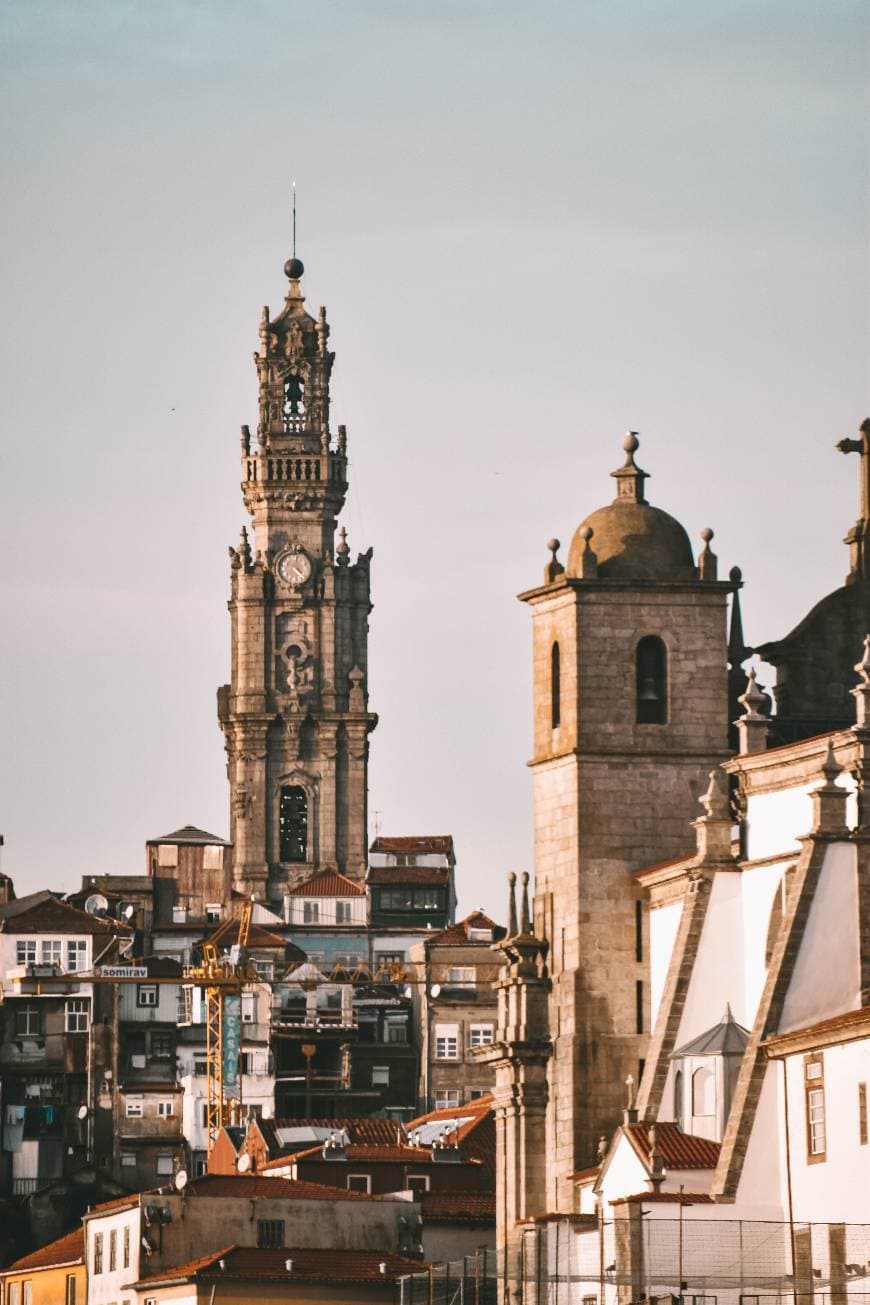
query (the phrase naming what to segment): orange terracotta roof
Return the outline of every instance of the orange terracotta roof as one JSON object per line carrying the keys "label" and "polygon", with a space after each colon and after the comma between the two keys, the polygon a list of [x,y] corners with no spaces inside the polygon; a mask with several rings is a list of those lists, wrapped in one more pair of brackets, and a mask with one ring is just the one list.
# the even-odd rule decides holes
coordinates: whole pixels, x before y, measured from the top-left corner
{"label": "orange terracotta roof", "polygon": [[[808,1039],[823,1040],[826,1034],[839,1035],[853,1031],[855,1040],[870,1035],[870,1006],[864,1006],[818,1022],[772,1036],[763,1043],[768,1053],[787,1052],[791,1044],[801,1043]],[[836,1041],[848,1040],[838,1035]]]}
{"label": "orange terracotta roof", "polygon": [[611,1199],[611,1205],[626,1204],[642,1204],[651,1203],[693,1205],[698,1204],[714,1204],[713,1197],[708,1193],[667,1192],[663,1191],[655,1192],[646,1191]]}
{"label": "orange terracotta roof", "polygon": [[379,1201],[387,1198],[350,1191],[346,1189],[308,1181],[250,1175],[234,1175],[206,1174],[189,1182],[185,1190],[187,1196],[224,1198],[229,1197],[239,1197],[244,1198],[262,1196],[277,1198],[330,1201],[335,1200],[348,1200]]}
{"label": "orange terracotta roof", "polygon": [[383,867],[370,867],[367,876],[368,883],[376,886],[384,885],[426,884],[444,885],[449,882],[450,870],[446,867],[406,866],[387,866]]}
{"label": "orange terracotta roof", "polygon": [[138,1205],[141,1197],[149,1192],[155,1192],[159,1189],[147,1189],[147,1191],[132,1193],[101,1203],[91,1208],[83,1217],[90,1218],[108,1211]]}
{"label": "orange terracotta roof", "polygon": [[370,851],[374,853],[419,854],[449,854],[453,849],[453,839],[451,835],[442,835],[438,836],[378,836],[371,845]]}
{"label": "orange terracotta roof", "polygon": [[362,896],[366,893],[363,885],[335,871],[323,871],[289,891],[289,896],[316,897],[333,897]]}
{"label": "orange terracotta roof", "polygon": [[[464,919],[440,931],[430,938],[423,940],[430,946],[434,943],[445,945],[461,945],[470,943],[469,929],[488,929],[492,931],[492,942],[498,941],[505,936],[506,932],[505,928],[497,925],[491,918],[481,911],[475,911]],[[487,945],[475,940],[472,945]]]}
{"label": "orange terracotta roof", "polygon": [[[666,1169],[702,1169],[715,1168],[719,1160],[720,1143],[705,1138],[683,1133],[674,1122],[658,1122],[656,1126],[657,1148]],[[624,1125],[624,1131],[638,1154],[645,1164],[649,1162],[650,1150],[650,1126],[644,1122]]]}
{"label": "orange terracotta roof", "polygon": [[116,919],[89,914],[57,898],[52,897],[0,921],[0,931],[12,934],[38,934],[50,932],[77,934],[128,934],[132,932],[130,925]]}
{"label": "orange terracotta roof", "polygon": [[[211,1281],[245,1280],[347,1284],[395,1281],[401,1277],[425,1271],[428,1264],[386,1251],[339,1250],[332,1248],[280,1248],[270,1249],[232,1246],[140,1280],[136,1287],[193,1279]],[[292,1269],[287,1269],[287,1260],[292,1260]]]}
{"label": "orange terracotta roof", "polygon": [[[345,1149],[346,1160],[372,1163],[396,1163],[433,1164],[431,1148],[411,1145],[394,1145],[382,1145],[350,1144]],[[324,1159],[322,1143],[297,1153],[293,1160]],[[477,1165],[481,1163],[480,1159],[469,1157],[463,1157],[463,1162]],[[290,1160],[286,1156],[281,1163],[286,1164]]]}
{"label": "orange terracotta roof", "polygon": [[27,1255],[13,1263],[8,1269],[19,1271],[24,1270],[48,1268],[82,1261],[84,1250],[84,1239],[83,1228],[80,1226],[72,1232]]}
{"label": "orange terracotta roof", "polygon": [[293,1154],[292,1146],[283,1144],[279,1135],[279,1130],[289,1129],[316,1128],[337,1132],[343,1131],[352,1143],[384,1144],[392,1145],[401,1133],[401,1126],[392,1120],[368,1118],[360,1119],[278,1118],[274,1119],[256,1119],[255,1124],[271,1156],[286,1161],[287,1156]]}
{"label": "orange terracotta roof", "polygon": [[424,1222],[457,1223],[466,1224],[495,1223],[496,1211],[496,1198],[494,1193],[425,1192],[421,1194],[422,1209]]}
{"label": "orange terracotta roof", "polygon": [[458,1140],[463,1156],[480,1160],[488,1171],[494,1175],[496,1166],[496,1146],[493,1098],[490,1093],[465,1105],[432,1111],[405,1125],[406,1134],[410,1137],[415,1127],[423,1124],[464,1118],[466,1122],[459,1127]]}

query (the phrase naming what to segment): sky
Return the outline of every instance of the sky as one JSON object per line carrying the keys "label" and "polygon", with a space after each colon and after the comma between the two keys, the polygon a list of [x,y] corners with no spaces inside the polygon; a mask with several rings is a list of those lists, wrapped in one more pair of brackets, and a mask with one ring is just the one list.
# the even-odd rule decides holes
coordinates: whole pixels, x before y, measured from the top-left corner
{"label": "sky", "polygon": [[864,0],[464,0],[186,0],[0,0],[2,332],[0,486],[0,830],[17,892],[74,889],[86,873],[142,873],[145,841],[188,822],[225,835],[229,803],[214,691],[229,678],[228,551],[245,517],[239,490],[238,426],[256,423],[255,349],[261,304],[280,307],[290,235],[289,184],[298,183],[298,239],[309,311],[327,304],[335,353],[333,420],[348,425],[351,488],[344,517],[354,551],[374,546],[369,701],[381,718],[371,745],[370,808],[383,834],[452,833],[456,839],[460,906],[504,915],[506,872],[532,867],[530,614],[515,595],[541,581],[551,535],[567,544],[582,518],[611,499],[624,431],[638,430],[649,499],[680,518],[693,540],[709,525],[722,568],[743,567],[745,632],[750,645],[784,635],[816,600],[843,582],[849,560],[841,539],[858,514],[858,461],[834,450],[870,412],[870,10]]}

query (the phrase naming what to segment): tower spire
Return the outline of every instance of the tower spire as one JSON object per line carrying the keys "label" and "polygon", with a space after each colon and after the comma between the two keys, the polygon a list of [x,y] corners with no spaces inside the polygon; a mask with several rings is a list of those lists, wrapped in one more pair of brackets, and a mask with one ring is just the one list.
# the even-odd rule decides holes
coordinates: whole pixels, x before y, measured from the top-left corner
{"label": "tower spire", "polygon": [[292,258],[296,260],[296,183],[294,178],[292,185]]}
{"label": "tower spire", "polygon": [[846,583],[851,583],[866,578],[868,573],[868,560],[866,554],[866,544],[870,531],[870,418],[865,418],[859,428],[859,439],[841,439],[836,446],[841,453],[858,452],[860,458],[861,515],[847,535],[844,542],[850,545],[851,561],[851,569]]}

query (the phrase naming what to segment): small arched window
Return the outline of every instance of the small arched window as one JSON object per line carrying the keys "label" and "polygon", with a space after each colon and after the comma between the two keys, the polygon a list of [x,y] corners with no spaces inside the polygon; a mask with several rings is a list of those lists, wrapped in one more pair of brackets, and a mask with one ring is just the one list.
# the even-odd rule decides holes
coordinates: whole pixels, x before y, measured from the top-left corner
{"label": "small arched window", "polygon": [[283,862],[303,862],[307,860],[308,823],[308,803],[306,791],[300,785],[282,786],[280,791],[279,812],[279,859]]}
{"label": "small arched window", "polygon": [[667,652],[663,642],[658,636],[646,636],[638,642],[636,650],[636,723],[663,724],[667,719]]}
{"label": "small arched window", "polygon": [[551,727],[555,729],[561,724],[561,684],[560,661],[560,648],[558,642],[554,642],[551,649]]}
{"label": "small arched window", "polygon": [[674,1077],[674,1116],[675,1122],[682,1127],[683,1113],[683,1075],[682,1070],[677,1070]]}
{"label": "small arched window", "polygon": [[702,1067],[695,1070],[692,1076],[692,1113],[695,1118],[715,1115],[715,1077],[713,1071],[707,1068]]}

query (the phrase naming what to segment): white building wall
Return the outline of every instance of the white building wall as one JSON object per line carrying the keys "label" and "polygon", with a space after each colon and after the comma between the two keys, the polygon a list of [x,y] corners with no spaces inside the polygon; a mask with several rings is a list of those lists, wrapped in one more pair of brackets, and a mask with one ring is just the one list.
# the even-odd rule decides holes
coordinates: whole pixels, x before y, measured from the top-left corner
{"label": "white building wall", "polygon": [[741,959],[743,952],[743,911],[741,897],[742,874],[729,872],[716,874],[712,887],[711,895],[676,1041],[677,1048],[719,1023],[723,1016],[726,1002],[730,1002],[733,1014],[739,1023],[745,1024],[745,995]]}
{"label": "white building wall", "polygon": [[744,1003],[742,1018],[735,1010],[735,1014],[744,1027],[752,1028],[767,975],[766,949],[772,909],[777,893],[781,890],[782,878],[787,868],[794,864],[795,858],[790,856],[784,862],[748,869],[742,874],[742,904],[743,926]]}
{"label": "white building wall", "polygon": [[683,902],[676,901],[650,911],[649,931],[650,969],[651,1026],[654,1027],[665,984],[683,908]]}
{"label": "white building wall", "polygon": [[857,851],[854,844],[834,843],[827,849],[780,1021],[779,1033],[811,1024],[860,1007],[860,949],[858,928],[857,873]]}
{"label": "white building wall", "polygon": [[[141,1227],[141,1212],[138,1205],[115,1213],[107,1212],[105,1216],[85,1221],[86,1239],[86,1261],[88,1286],[87,1305],[121,1305],[136,1298],[130,1287],[140,1276],[141,1237],[147,1230]],[[94,1274],[94,1240],[97,1233],[102,1233],[103,1273]],[[109,1271],[110,1234],[113,1230],[117,1238],[117,1266],[114,1272]],[[130,1243],[130,1267],[123,1266],[123,1243],[125,1226],[129,1229]],[[141,1272],[148,1273],[147,1259],[143,1254]]]}

